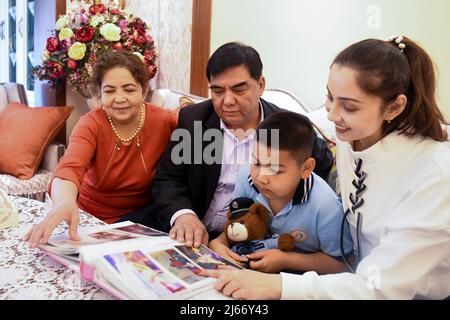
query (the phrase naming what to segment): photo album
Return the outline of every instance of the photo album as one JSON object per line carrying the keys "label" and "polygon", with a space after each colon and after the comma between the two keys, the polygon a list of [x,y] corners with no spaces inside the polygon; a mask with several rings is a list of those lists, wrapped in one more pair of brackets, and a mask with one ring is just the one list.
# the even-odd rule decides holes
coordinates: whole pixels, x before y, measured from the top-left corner
{"label": "photo album", "polygon": [[70,240],[67,233],[51,236],[47,244],[39,246],[49,256],[73,270],[80,273],[83,278],[88,281],[93,281],[119,299],[223,299],[227,298],[213,288],[214,279],[198,275],[202,269],[216,269],[220,264],[240,268],[203,245],[197,248],[188,247],[170,238],[167,233],[128,221],[99,227],[87,228],[79,228],[80,241]]}

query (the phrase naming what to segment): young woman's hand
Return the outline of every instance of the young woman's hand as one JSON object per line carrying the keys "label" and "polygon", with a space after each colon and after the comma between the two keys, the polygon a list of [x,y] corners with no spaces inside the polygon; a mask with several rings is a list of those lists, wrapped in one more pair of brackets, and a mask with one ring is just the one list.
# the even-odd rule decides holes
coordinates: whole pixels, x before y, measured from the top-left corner
{"label": "young woman's hand", "polygon": [[215,284],[216,289],[226,295],[238,299],[254,300],[271,299],[281,299],[282,283],[281,276],[277,274],[266,274],[250,270],[203,270],[199,275],[213,277],[218,279]]}
{"label": "young woman's hand", "polygon": [[27,233],[24,238],[24,240],[29,242],[31,248],[34,248],[41,244],[47,243],[50,236],[55,228],[64,220],[69,226],[69,235],[71,240],[81,240],[77,233],[77,229],[79,222],[79,213],[76,202],[72,204],[73,200],[54,205],[44,220],[39,224],[33,226]]}
{"label": "young woman's hand", "polygon": [[250,259],[250,268],[254,270],[269,273],[277,273],[281,271],[286,269],[285,252],[278,249],[271,249],[267,250],[258,251],[246,256]]}

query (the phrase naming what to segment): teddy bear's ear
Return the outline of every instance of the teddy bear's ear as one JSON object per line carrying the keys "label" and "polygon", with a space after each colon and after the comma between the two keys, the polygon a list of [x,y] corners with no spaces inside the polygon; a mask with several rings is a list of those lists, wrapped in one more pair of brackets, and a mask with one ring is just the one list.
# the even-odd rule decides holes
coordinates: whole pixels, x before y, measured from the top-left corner
{"label": "teddy bear's ear", "polygon": [[231,210],[228,210],[227,213],[227,219],[230,220],[231,214]]}
{"label": "teddy bear's ear", "polygon": [[270,216],[269,212],[263,205],[259,203],[254,203],[249,209],[250,212],[253,212],[259,216],[260,216],[261,220],[268,226],[269,224]]}

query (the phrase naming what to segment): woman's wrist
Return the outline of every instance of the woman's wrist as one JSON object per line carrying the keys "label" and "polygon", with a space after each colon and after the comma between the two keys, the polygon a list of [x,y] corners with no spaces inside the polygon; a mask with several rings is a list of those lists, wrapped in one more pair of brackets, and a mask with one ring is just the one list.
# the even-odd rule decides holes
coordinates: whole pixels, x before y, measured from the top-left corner
{"label": "woman's wrist", "polygon": [[271,289],[266,291],[269,292],[270,296],[269,295],[268,299],[275,300],[280,300],[282,296],[282,276],[279,274],[268,274],[271,278],[269,281],[270,285],[268,287]]}

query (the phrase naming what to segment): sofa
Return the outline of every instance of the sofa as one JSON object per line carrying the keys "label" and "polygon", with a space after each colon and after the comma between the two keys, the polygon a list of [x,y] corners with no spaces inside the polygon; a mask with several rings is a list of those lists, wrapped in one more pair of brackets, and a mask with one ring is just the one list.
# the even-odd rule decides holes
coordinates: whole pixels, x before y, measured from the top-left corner
{"label": "sofa", "polygon": [[[286,90],[276,89],[266,89],[261,98],[287,110],[299,113],[308,117],[312,122],[316,130],[317,134],[326,140],[331,151],[335,154],[335,137],[334,124],[327,119],[327,112],[323,106],[316,110],[312,110],[299,98],[294,94]],[[158,89],[153,92],[149,101],[154,104],[167,109],[175,109],[186,104],[201,102],[207,98],[183,93],[168,89]],[[337,181],[337,174],[335,164],[332,169],[327,182],[335,192],[339,193],[339,189]]]}
{"label": "sofa", "polygon": [[[50,143],[46,148],[38,169],[34,175],[29,179],[20,179],[12,175],[0,172],[0,188],[4,190],[8,195],[20,196],[41,201],[45,201],[48,183],[49,183],[52,173],[65,151],[65,145],[54,143]],[[23,85],[15,83],[2,83],[0,86],[0,117],[2,117],[2,112],[10,102],[18,102],[24,105],[28,105],[27,99]]]}
{"label": "sofa", "polygon": [[[317,110],[313,110],[306,105],[303,101],[294,94],[286,90],[276,89],[266,89],[263,94],[262,98],[279,106],[287,110],[303,114],[310,118],[318,131],[323,136],[328,140],[334,140],[334,127],[333,123],[327,120],[327,112],[323,106]],[[152,103],[166,109],[174,109],[186,103],[197,103],[206,99],[206,98],[194,95],[182,93],[180,92],[168,89],[158,89],[153,91],[149,100]]]}

